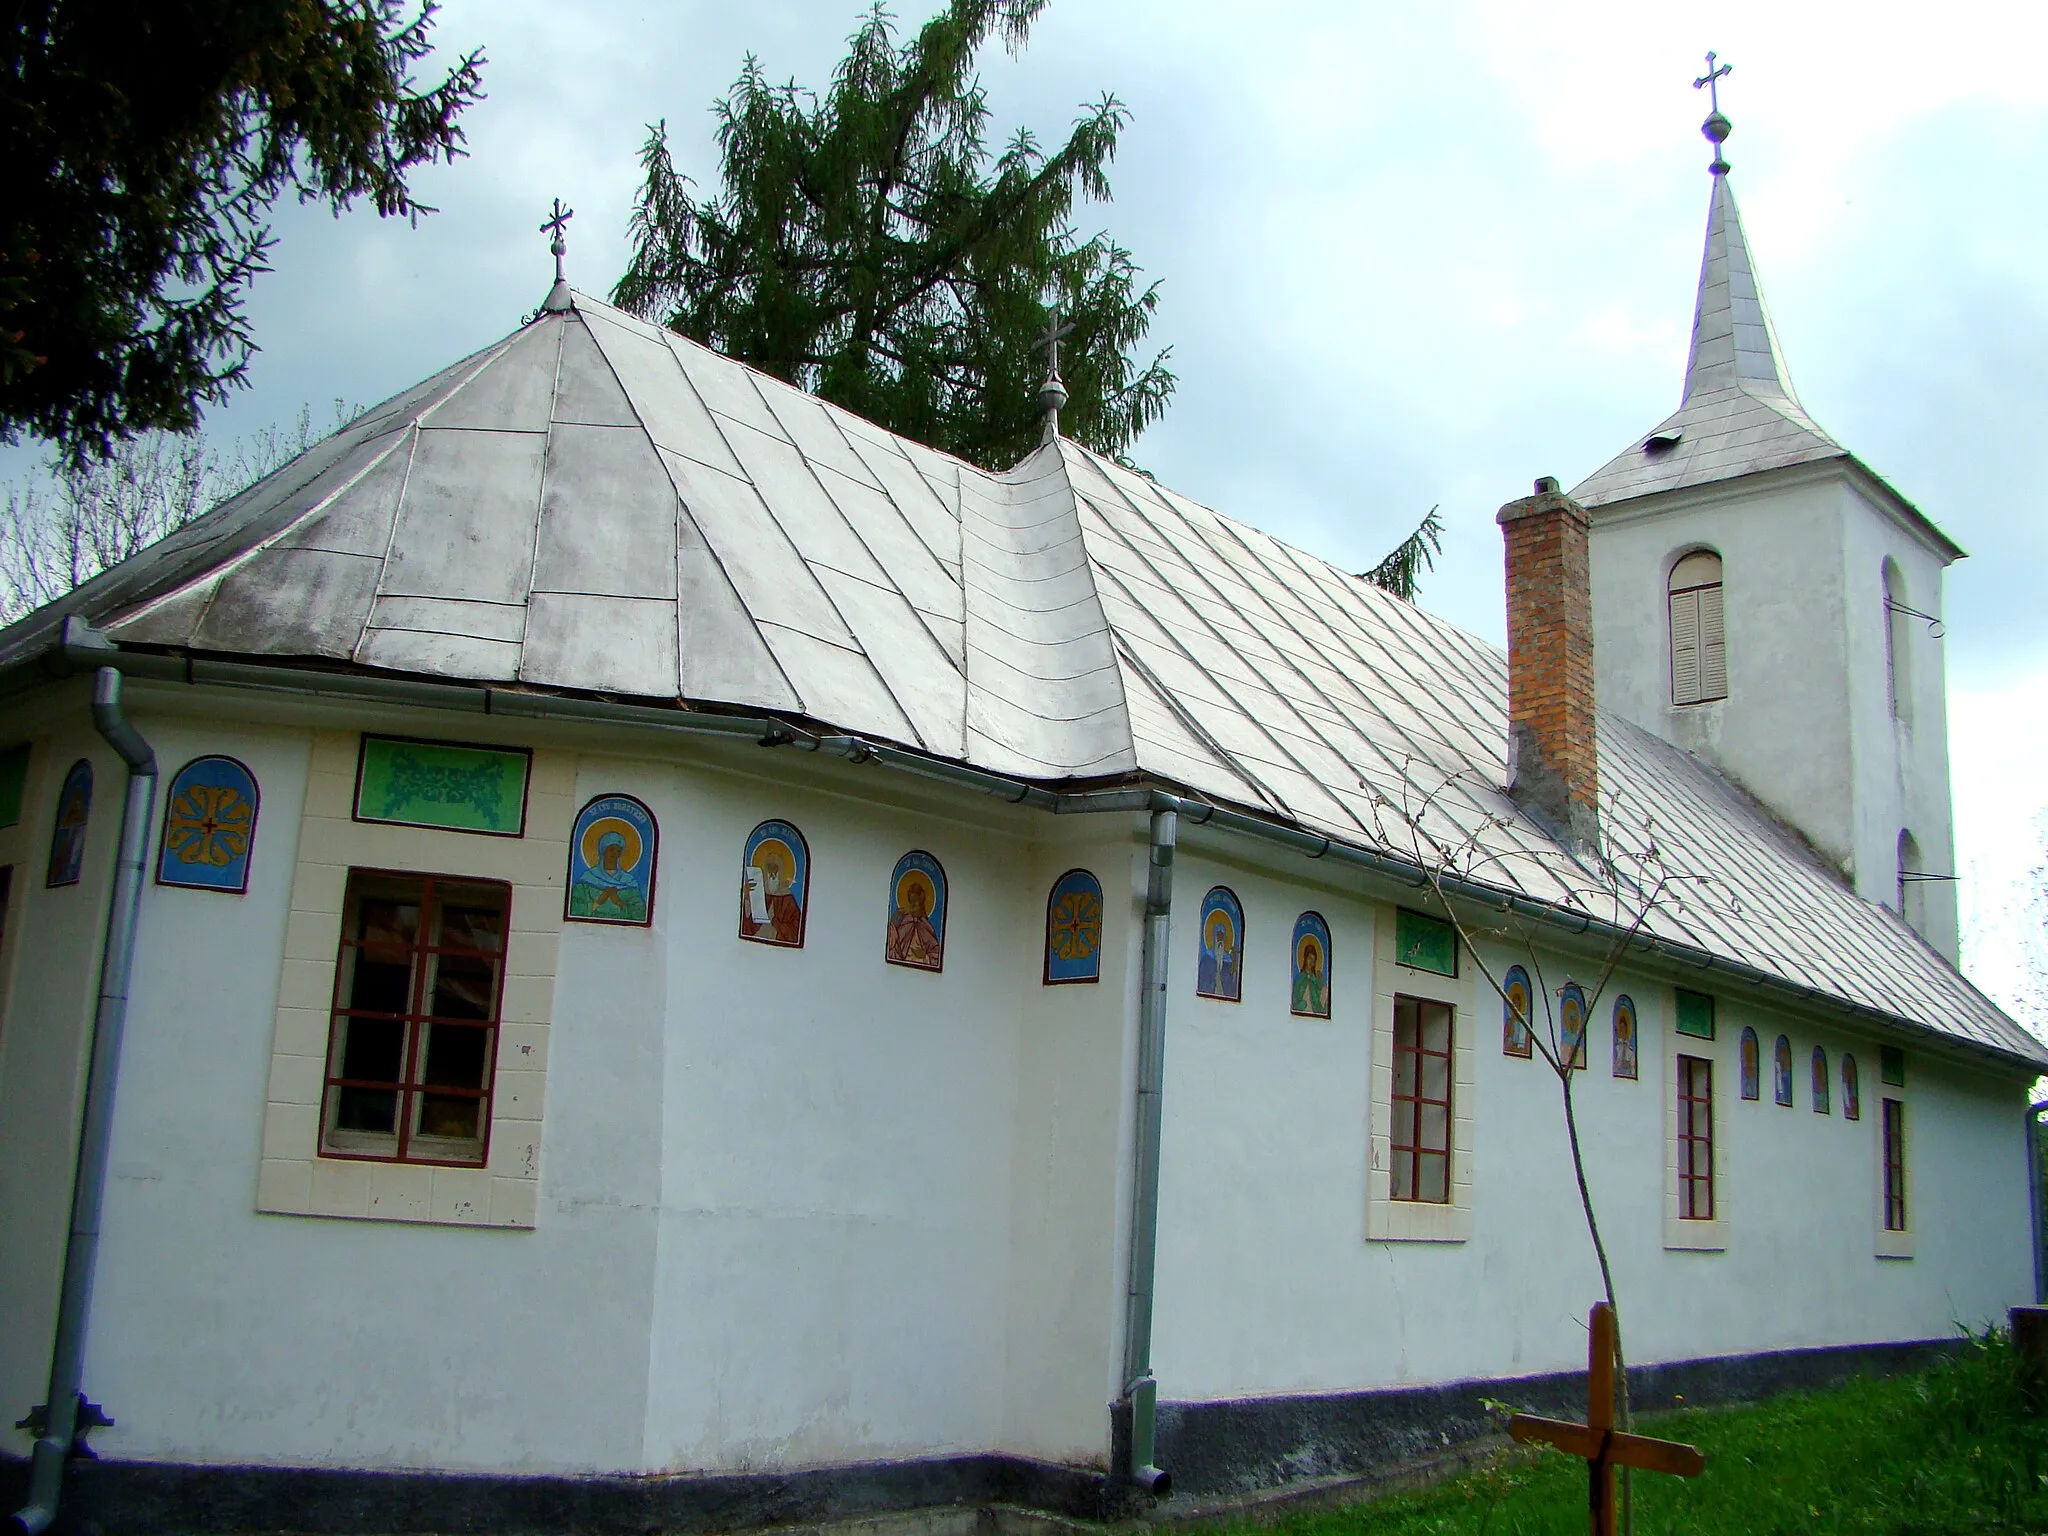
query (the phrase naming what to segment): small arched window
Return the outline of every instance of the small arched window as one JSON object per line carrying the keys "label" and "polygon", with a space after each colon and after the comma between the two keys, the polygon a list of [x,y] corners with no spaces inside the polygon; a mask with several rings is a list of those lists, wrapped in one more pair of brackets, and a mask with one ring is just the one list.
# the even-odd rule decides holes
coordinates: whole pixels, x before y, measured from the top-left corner
{"label": "small arched window", "polygon": [[1920,847],[1909,830],[1901,829],[1897,845],[1896,908],[1916,932],[1923,931],[1924,913],[1923,880],[1917,877],[1925,874]]}
{"label": "small arched window", "polygon": [[1741,1099],[1754,1101],[1760,1098],[1760,1051],[1758,1038],[1753,1028],[1744,1027],[1739,1042],[1739,1082]]}
{"label": "small arched window", "polygon": [[1722,561],[1716,553],[1702,550],[1685,555],[1672,568],[1668,584],[1671,660],[1672,702],[1678,706],[1724,699],[1728,692],[1723,608]]}
{"label": "small arched window", "polygon": [[1860,1081],[1857,1065],[1853,1055],[1845,1053],[1842,1059],[1843,1116],[1845,1120],[1856,1121],[1860,1119]]}
{"label": "small arched window", "polygon": [[1885,609],[1885,634],[1888,688],[1892,715],[1903,723],[1911,722],[1911,618],[1903,575],[1897,564],[1887,557],[1882,568]]}
{"label": "small arched window", "polygon": [[1814,1112],[1825,1115],[1830,1113],[1831,1085],[1828,1059],[1824,1048],[1816,1046],[1813,1051],[1811,1061],[1811,1097]]}
{"label": "small arched window", "polygon": [[1774,1097],[1777,1104],[1783,1107],[1792,1107],[1794,1102],[1793,1065],[1793,1052],[1788,1036],[1780,1035],[1776,1041],[1774,1049]]}

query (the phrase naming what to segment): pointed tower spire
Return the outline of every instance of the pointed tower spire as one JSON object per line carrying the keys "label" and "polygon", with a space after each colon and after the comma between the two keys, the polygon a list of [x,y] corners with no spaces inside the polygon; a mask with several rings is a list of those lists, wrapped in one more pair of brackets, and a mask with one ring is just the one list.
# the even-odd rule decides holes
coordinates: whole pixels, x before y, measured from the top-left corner
{"label": "pointed tower spire", "polygon": [[1808,416],[1796,396],[1751,258],[1722,148],[1733,128],[1718,106],[1718,85],[1733,69],[1709,52],[1707,73],[1693,83],[1710,92],[1711,111],[1700,129],[1714,148],[1708,221],[1682,398],[1678,410],[1570,492],[1572,498],[1590,510],[1650,494],[1823,459],[1847,458],[1846,451]]}
{"label": "pointed tower spire", "polygon": [[1778,394],[1797,408],[1798,402],[1750,255],[1735,198],[1724,166],[1714,173],[1708,224],[1682,402],[1741,385]]}
{"label": "pointed tower spire", "polygon": [[1733,127],[1718,107],[1718,81],[1732,71],[1732,65],[1716,64],[1716,54],[1707,53],[1708,72],[1693,84],[1711,92],[1712,108],[1700,131],[1714,146],[1709,217],[1682,403],[1743,384],[1781,395],[1795,407],[1799,406],[1750,256],[1722,148]]}

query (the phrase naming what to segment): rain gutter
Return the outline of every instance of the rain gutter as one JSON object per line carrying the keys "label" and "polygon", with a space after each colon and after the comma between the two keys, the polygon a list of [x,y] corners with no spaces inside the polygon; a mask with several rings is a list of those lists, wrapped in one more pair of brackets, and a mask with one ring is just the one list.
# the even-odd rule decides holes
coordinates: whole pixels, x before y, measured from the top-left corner
{"label": "rain gutter", "polygon": [[54,1521],[60,1501],[64,1469],[79,1432],[109,1421],[82,1396],[82,1377],[129,986],[157,774],[153,750],[121,712],[122,674],[112,666],[101,666],[95,674],[92,716],[95,727],[129,767],[113,886],[103,939],[100,986],[90,1045],[90,1059],[75,1160],[70,1227],[65,1254],[48,1389],[31,1458],[28,1500],[10,1519],[12,1531],[37,1536]]}
{"label": "rain gutter", "polygon": [[725,714],[513,690],[203,659],[188,655],[124,651],[73,615],[40,659],[14,669],[36,680],[104,666],[145,678],[531,719],[573,721],[797,748],[882,766],[1054,814],[1175,811],[1189,824],[1211,827],[1317,859],[1327,859],[1488,912],[1518,916],[1587,940],[1658,957],[1681,969],[1721,977],[1809,1009],[1818,1005],[1839,1016],[2012,1067],[2041,1071],[2042,1063],[1993,1047],[1937,1034],[1885,1011],[1798,985],[1772,973],[1691,945],[1565,909],[1499,886],[1427,869],[1415,859],[1352,844],[1156,787],[1062,791],[848,734],[813,732],[779,717]]}

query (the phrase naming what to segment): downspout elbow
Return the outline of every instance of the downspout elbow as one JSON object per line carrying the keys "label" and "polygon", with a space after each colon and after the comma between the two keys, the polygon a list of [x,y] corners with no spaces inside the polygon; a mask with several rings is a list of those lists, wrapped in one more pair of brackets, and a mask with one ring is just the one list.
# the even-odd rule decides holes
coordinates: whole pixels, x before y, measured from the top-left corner
{"label": "downspout elbow", "polygon": [[121,708],[122,681],[120,673],[111,667],[101,667],[96,671],[91,711],[95,728],[123,760],[133,776],[153,778],[158,771],[152,747],[127,719]]}

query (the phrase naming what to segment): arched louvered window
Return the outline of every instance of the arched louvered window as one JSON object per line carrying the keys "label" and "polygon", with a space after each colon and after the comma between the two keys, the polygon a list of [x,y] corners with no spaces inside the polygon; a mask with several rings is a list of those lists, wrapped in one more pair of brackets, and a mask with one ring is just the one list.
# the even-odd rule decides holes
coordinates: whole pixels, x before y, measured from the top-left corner
{"label": "arched louvered window", "polygon": [[1721,558],[1711,551],[1693,551],[1673,565],[1668,584],[1671,658],[1672,701],[1679,706],[1724,699],[1728,693]]}

